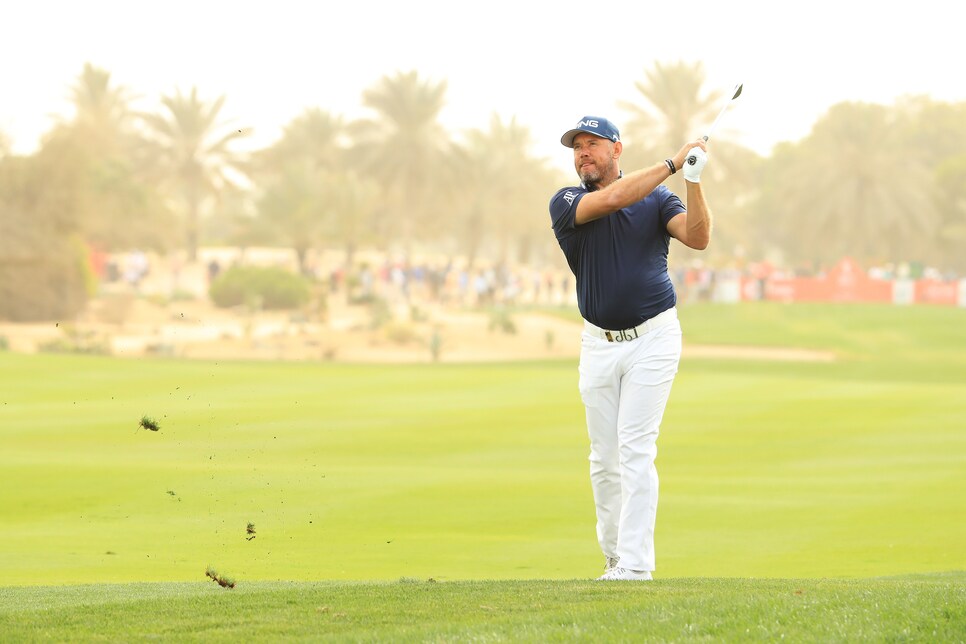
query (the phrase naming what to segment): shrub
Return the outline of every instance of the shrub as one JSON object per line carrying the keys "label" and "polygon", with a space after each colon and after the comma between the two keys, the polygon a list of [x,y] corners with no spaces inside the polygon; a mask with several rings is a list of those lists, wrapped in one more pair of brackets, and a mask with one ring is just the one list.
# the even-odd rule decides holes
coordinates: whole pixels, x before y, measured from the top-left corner
{"label": "shrub", "polygon": [[219,275],[212,283],[209,290],[209,296],[216,305],[224,308],[244,305],[271,310],[295,309],[305,304],[309,300],[310,290],[307,280],[303,277],[281,268],[270,267],[238,266],[230,268]]}
{"label": "shrub", "polygon": [[50,239],[46,248],[9,259],[0,254],[0,318],[16,322],[31,322],[68,319],[77,315],[87,303],[90,290],[90,270],[83,246],[72,240]]}
{"label": "shrub", "polygon": [[490,310],[490,320],[487,328],[491,332],[497,329],[506,334],[514,335],[518,331],[509,311],[503,307],[498,307]]}
{"label": "shrub", "polygon": [[70,325],[64,328],[62,337],[38,344],[37,350],[42,353],[59,353],[78,354],[107,355],[111,354],[108,342],[91,331],[81,331]]}
{"label": "shrub", "polygon": [[419,336],[415,329],[410,325],[405,323],[389,321],[384,327],[384,332],[387,339],[394,344],[404,345],[419,340]]}
{"label": "shrub", "polygon": [[377,329],[393,321],[393,316],[391,308],[386,300],[382,298],[374,297],[369,301],[370,329]]}

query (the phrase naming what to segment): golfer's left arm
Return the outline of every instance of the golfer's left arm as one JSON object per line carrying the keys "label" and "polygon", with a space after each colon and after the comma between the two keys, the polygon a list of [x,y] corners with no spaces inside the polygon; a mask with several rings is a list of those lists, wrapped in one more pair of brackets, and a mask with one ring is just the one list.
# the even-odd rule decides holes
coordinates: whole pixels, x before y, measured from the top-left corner
{"label": "golfer's left arm", "polygon": [[711,213],[703,194],[701,183],[696,183],[686,180],[687,193],[686,198],[687,211],[674,216],[667,224],[668,233],[690,248],[697,250],[703,250],[707,248],[711,240],[712,220]]}

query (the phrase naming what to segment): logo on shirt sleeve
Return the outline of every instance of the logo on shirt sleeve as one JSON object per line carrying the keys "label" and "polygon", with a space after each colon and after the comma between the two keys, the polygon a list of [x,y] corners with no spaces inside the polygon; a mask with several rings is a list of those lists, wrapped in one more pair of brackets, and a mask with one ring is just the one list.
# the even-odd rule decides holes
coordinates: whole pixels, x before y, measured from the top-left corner
{"label": "logo on shirt sleeve", "polygon": [[563,195],[564,200],[565,199],[569,205],[573,205],[573,202],[577,195],[577,193],[576,193],[568,191]]}

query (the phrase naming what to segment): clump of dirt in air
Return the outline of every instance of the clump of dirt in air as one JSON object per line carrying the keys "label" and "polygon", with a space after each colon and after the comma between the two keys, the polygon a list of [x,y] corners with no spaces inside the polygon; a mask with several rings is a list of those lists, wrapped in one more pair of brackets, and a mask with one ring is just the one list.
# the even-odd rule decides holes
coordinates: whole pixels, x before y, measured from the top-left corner
{"label": "clump of dirt in air", "polygon": [[219,573],[210,566],[207,567],[205,575],[214,581],[224,588],[230,589],[235,587],[235,582],[233,579],[219,575]]}

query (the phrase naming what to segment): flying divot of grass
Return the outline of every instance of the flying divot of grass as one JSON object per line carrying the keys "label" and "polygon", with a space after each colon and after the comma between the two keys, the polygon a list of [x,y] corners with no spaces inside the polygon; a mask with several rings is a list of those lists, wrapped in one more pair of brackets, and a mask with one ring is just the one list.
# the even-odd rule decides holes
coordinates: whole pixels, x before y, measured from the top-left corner
{"label": "flying divot of grass", "polygon": [[235,581],[229,577],[220,575],[217,571],[208,565],[205,575],[217,583],[222,587],[228,589],[233,589],[235,586]]}

